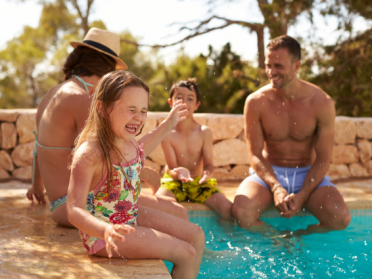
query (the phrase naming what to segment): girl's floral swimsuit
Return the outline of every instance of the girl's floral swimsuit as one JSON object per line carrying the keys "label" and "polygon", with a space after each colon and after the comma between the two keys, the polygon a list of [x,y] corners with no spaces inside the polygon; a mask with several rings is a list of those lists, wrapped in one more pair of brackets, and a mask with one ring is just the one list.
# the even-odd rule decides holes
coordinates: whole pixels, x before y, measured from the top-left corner
{"label": "girl's floral swimsuit", "polygon": [[[114,165],[113,173],[112,175],[113,179],[110,188],[109,192],[107,188],[107,171],[98,185],[91,191],[88,194],[86,210],[95,217],[107,223],[137,225],[138,198],[141,192],[140,179],[140,172],[144,164],[144,160],[143,143],[138,148],[132,141],[132,144],[137,148],[137,157],[133,160],[129,162],[123,162],[122,165],[123,169],[130,181],[127,180],[121,171],[120,166]],[[81,238],[82,238],[84,247],[89,251],[89,254],[93,254],[105,247],[106,245],[105,241],[96,237],[92,237],[80,231]]]}

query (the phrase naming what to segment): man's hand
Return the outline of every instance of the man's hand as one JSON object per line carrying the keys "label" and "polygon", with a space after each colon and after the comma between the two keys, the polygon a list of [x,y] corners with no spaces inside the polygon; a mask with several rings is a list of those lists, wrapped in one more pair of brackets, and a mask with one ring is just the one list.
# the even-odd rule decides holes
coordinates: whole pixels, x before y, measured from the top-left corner
{"label": "man's hand", "polygon": [[155,195],[159,188],[161,184],[160,181],[161,177],[160,177],[159,173],[150,168],[145,167],[141,172],[140,176],[140,180],[145,182],[151,189],[152,191],[152,195]]}
{"label": "man's hand", "polygon": [[275,185],[273,189],[274,189],[273,196],[275,206],[280,213],[287,212],[289,209],[286,201],[285,200],[285,199],[288,195],[288,193],[283,187],[279,185]]}
{"label": "man's hand", "polygon": [[185,120],[188,112],[188,110],[185,103],[182,103],[182,100],[179,100],[174,103],[170,112],[167,117],[166,121],[170,121],[172,124],[172,128],[174,128],[178,123],[179,122]]}
{"label": "man's hand", "polygon": [[191,177],[190,172],[189,170],[183,167],[179,167],[172,170],[177,173],[178,177],[179,180],[185,183],[190,182],[194,181],[193,180]]}
{"label": "man's hand", "polygon": [[290,218],[297,214],[301,209],[305,201],[302,195],[292,193],[284,198],[284,201],[287,203],[288,207],[289,210],[286,212],[281,212],[281,216],[286,218]]}
{"label": "man's hand", "polygon": [[201,178],[199,181],[199,184],[202,184],[210,178],[210,172],[206,170],[204,171],[203,172]]}
{"label": "man's hand", "polygon": [[36,188],[34,185],[27,191],[26,195],[29,200],[33,202],[35,197],[35,199],[38,203],[42,203],[45,204],[46,202],[44,191],[44,189],[33,189]]}

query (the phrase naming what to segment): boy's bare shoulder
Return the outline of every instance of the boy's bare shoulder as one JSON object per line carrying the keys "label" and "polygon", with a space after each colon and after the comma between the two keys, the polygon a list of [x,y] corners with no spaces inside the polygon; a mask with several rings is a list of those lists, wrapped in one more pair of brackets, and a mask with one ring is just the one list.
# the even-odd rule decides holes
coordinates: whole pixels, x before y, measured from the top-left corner
{"label": "boy's bare shoulder", "polygon": [[204,139],[206,138],[210,138],[212,137],[212,133],[211,129],[207,126],[203,125],[201,125],[201,133]]}

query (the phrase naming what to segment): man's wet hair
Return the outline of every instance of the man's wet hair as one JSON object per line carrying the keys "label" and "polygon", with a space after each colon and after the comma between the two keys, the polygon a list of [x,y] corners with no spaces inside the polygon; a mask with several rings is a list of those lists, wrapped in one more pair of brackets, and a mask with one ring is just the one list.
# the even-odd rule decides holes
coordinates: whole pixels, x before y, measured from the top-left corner
{"label": "man's wet hair", "polygon": [[287,49],[289,54],[292,55],[293,58],[297,60],[301,60],[301,47],[298,41],[295,39],[287,35],[283,35],[273,39],[268,43],[267,48],[269,50],[277,50],[281,48],[283,48]]}
{"label": "man's wet hair", "polygon": [[189,78],[186,80],[182,80],[175,83],[174,82],[170,90],[170,98],[171,100],[175,92],[175,89],[182,87],[188,88],[190,91],[194,91],[196,95],[197,101],[198,103],[200,100],[200,94],[198,86],[196,82],[198,80],[195,78]]}

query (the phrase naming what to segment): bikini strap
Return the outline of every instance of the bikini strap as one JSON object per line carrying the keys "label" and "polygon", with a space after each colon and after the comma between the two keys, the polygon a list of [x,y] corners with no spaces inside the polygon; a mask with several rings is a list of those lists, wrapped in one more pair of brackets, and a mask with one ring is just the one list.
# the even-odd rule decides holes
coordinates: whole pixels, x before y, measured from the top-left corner
{"label": "bikini strap", "polygon": [[133,143],[135,142],[131,140],[131,142],[137,150],[138,153],[141,159],[142,165],[142,167],[144,167],[145,161],[145,154],[143,148],[144,144],[143,142],[137,147],[135,143]]}
{"label": "bikini strap", "polygon": [[88,86],[93,87],[94,85],[87,83],[78,76],[74,75],[71,76],[75,78],[82,83],[86,91],[89,93],[89,91],[87,87]]}

